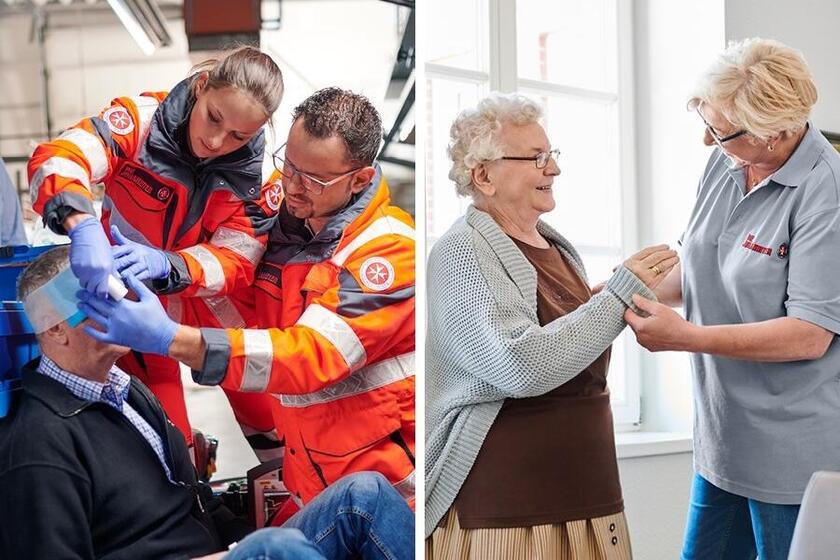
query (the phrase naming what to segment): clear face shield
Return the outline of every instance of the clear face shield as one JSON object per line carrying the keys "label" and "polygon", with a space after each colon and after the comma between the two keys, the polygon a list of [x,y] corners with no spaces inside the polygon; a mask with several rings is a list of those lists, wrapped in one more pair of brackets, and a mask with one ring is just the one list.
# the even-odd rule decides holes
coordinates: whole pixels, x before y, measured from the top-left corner
{"label": "clear face shield", "polygon": [[87,318],[85,313],[77,308],[78,300],[74,294],[82,288],[69,266],[49,281],[29,294],[24,301],[24,309],[35,333],[41,333],[66,320],[71,327],[76,327]]}

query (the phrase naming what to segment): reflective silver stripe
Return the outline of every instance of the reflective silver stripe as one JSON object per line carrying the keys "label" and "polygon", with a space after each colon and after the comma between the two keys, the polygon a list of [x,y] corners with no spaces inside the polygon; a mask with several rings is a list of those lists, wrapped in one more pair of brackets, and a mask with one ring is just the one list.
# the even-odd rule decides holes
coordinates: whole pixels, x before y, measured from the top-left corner
{"label": "reflective silver stripe", "polygon": [[405,499],[415,498],[415,471],[412,471],[407,477],[400,481],[392,485]]}
{"label": "reflective silver stripe", "polygon": [[123,217],[113,202],[113,200],[106,194],[103,199],[103,203],[102,208],[103,212],[108,211],[111,213],[108,219],[109,225],[116,225],[124,236],[132,241],[145,245],[149,247],[154,247],[145,237],[145,236]]}
{"label": "reflective silver stripe", "polygon": [[295,493],[291,492],[290,494],[293,501],[300,509],[303,509],[304,505],[305,505],[301,498],[298,497]]}
{"label": "reflective silver stripe", "polygon": [[391,235],[395,234],[414,239],[416,234],[412,227],[397,219],[390,216],[386,216],[378,219],[371,224],[366,228],[346,246],[340,250],[332,257],[331,261],[337,265],[342,266],[350,255],[360,247],[374,239],[386,235]]}
{"label": "reflective silver stripe", "polygon": [[243,334],[245,361],[243,376],[239,391],[246,392],[264,392],[268,384],[271,369],[273,354],[272,342],[268,330],[244,329]]}
{"label": "reflective silver stripe", "polygon": [[265,250],[265,246],[252,236],[244,232],[225,227],[219,227],[211,238],[210,243],[215,246],[229,249],[238,255],[246,259],[256,266],[259,262]]}
{"label": "reflective silver stripe", "polygon": [[283,406],[294,408],[301,408],[321,404],[364,393],[410,377],[414,376],[414,363],[415,353],[412,352],[384,360],[360,369],[341,381],[315,392],[301,395],[275,394]]}
{"label": "reflective silver stripe", "polygon": [[67,130],[58,137],[58,139],[70,142],[78,148],[89,164],[91,169],[91,182],[96,183],[100,181],[107,175],[108,169],[108,161],[107,154],[103,145],[99,138],[86,130],[78,128],[72,128]]}
{"label": "reflective silver stripe", "polygon": [[142,96],[131,96],[130,98],[134,103],[137,109],[140,121],[139,124],[139,137],[143,140],[147,136],[152,118],[159,104],[155,98],[141,95]]}
{"label": "reflective silver stripe", "polygon": [[[251,448],[261,463],[264,463],[273,460],[278,459],[282,460],[285,455],[285,446],[280,443],[280,439],[275,428],[267,432],[258,430],[240,422],[239,425],[246,438],[252,446]],[[249,437],[258,435],[277,445],[269,448],[260,448],[253,446]]]}
{"label": "reflective silver stripe", "polygon": [[183,315],[183,303],[180,297],[176,296],[166,296],[166,311],[169,317],[176,323],[180,323]]}
{"label": "reflective silver stripe", "polygon": [[222,328],[243,328],[245,325],[245,321],[232,301],[227,296],[216,296],[214,297],[207,297],[202,300],[206,304],[213,314]]}
{"label": "reflective silver stripe", "polygon": [[41,186],[46,177],[54,175],[78,180],[86,189],[90,190],[90,178],[88,172],[81,166],[72,160],[58,156],[54,156],[46,160],[38,169],[33,176],[30,182],[30,195],[32,204],[35,204]]}
{"label": "reflective silver stripe", "polygon": [[205,247],[197,245],[179,251],[188,254],[197,260],[204,272],[204,287],[197,291],[197,296],[205,296],[217,294],[224,286],[225,279],[222,265],[213,253]]}
{"label": "reflective silver stripe", "polygon": [[340,353],[351,370],[358,369],[366,362],[366,352],[361,342],[356,334],[343,318],[320,305],[313,304],[308,306],[296,324],[308,327],[325,337]]}

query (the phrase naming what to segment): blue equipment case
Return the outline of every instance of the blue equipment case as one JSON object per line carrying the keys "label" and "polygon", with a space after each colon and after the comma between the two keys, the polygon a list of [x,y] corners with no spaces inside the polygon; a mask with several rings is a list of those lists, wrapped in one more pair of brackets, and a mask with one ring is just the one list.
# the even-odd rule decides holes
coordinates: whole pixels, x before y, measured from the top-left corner
{"label": "blue equipment case", "polygon": [[39,350],[33,329],[26,317],[22,302],[16,300],[16,280],[25,267],[39,255],[57,246],[44,246],[38,247],[19,246],[0,248],[0,419],[8,413],[12,393],[19,385],[18,377],[22,366],[39,355]]}

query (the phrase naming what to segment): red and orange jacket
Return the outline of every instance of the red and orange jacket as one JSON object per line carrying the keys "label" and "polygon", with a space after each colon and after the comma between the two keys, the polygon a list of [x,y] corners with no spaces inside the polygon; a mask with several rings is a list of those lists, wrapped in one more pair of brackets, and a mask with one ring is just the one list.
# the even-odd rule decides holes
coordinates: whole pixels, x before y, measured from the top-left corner
{"label": "red and orange jacket", "polygon": [[[174,270],[169,280],[159,287],[163,293],[179,292],[184,296],[210,297],[216,308],[230,307],[222,295],[252,283],[256,267],[265,249],[267,234],[276,216],[260,187],[265,135],[261,132],[247,144],[233,153],[208,160],[198,160],[188,150],[187,127],[193,103],[188,79],[169,92],[144,93],[139,96],[116,98],[99,116],[84,119],[54,140],[38,145],[27,166],[34,210],[43,216],[45,224],[57,233],[63,234],[62,221],[74,210],[93,214],[91,185],[104,183],[102,224],[110,237],[109,224],[116,224],[125,236],[137,242],[168,251]],[[227,320],[226,325],[241,324],[238,320]]]}
{"label": "red and orange jacket", "polygon": [[353,471],[380,471],[413,505],[415,440],[414,364],[415,252],[413,221],[403,210],[390,205],[390,193],[379,169],[369,187],[313,237],[302,221],[291,216],[283,203],[253,288],[233,298],[242,309],[254,308],[258,329],[201,329],[207,348],[203,371],[193,373],[195,380],[203,384],[220,384],[228,389],[273,393],[274,418],[279,433],[285,436],[284,482],[300,504],[308,502],[330,484]]}

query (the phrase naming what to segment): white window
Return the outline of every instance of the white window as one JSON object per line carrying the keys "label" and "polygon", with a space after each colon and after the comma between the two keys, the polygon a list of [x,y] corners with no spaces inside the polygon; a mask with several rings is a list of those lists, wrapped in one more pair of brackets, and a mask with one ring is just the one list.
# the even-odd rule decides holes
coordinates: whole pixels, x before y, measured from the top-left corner
{"label": "white window", "polygon": [[[628,3],[615,0],[473,0],[458,2],[432,0],[429,5],[426,72],[427,103],[426,214],[427,248],[466,210],[469,200],[456,197],[453,183],[448,179],[449,161],[446,152],[451,122],[459,112],[493,91],[517,91],[540,102],[545,110],[545,126],[553,148],[559,149],[562,174],[555,182],[556,209],[543,218],[573,243],[583,257],[592,284],[609,278],[612,268],[637,247],[632,112],[632,16]],[[616,425],[624,427],[639,423],[639,348],[626,332],[614,343],[609,381]]]}

